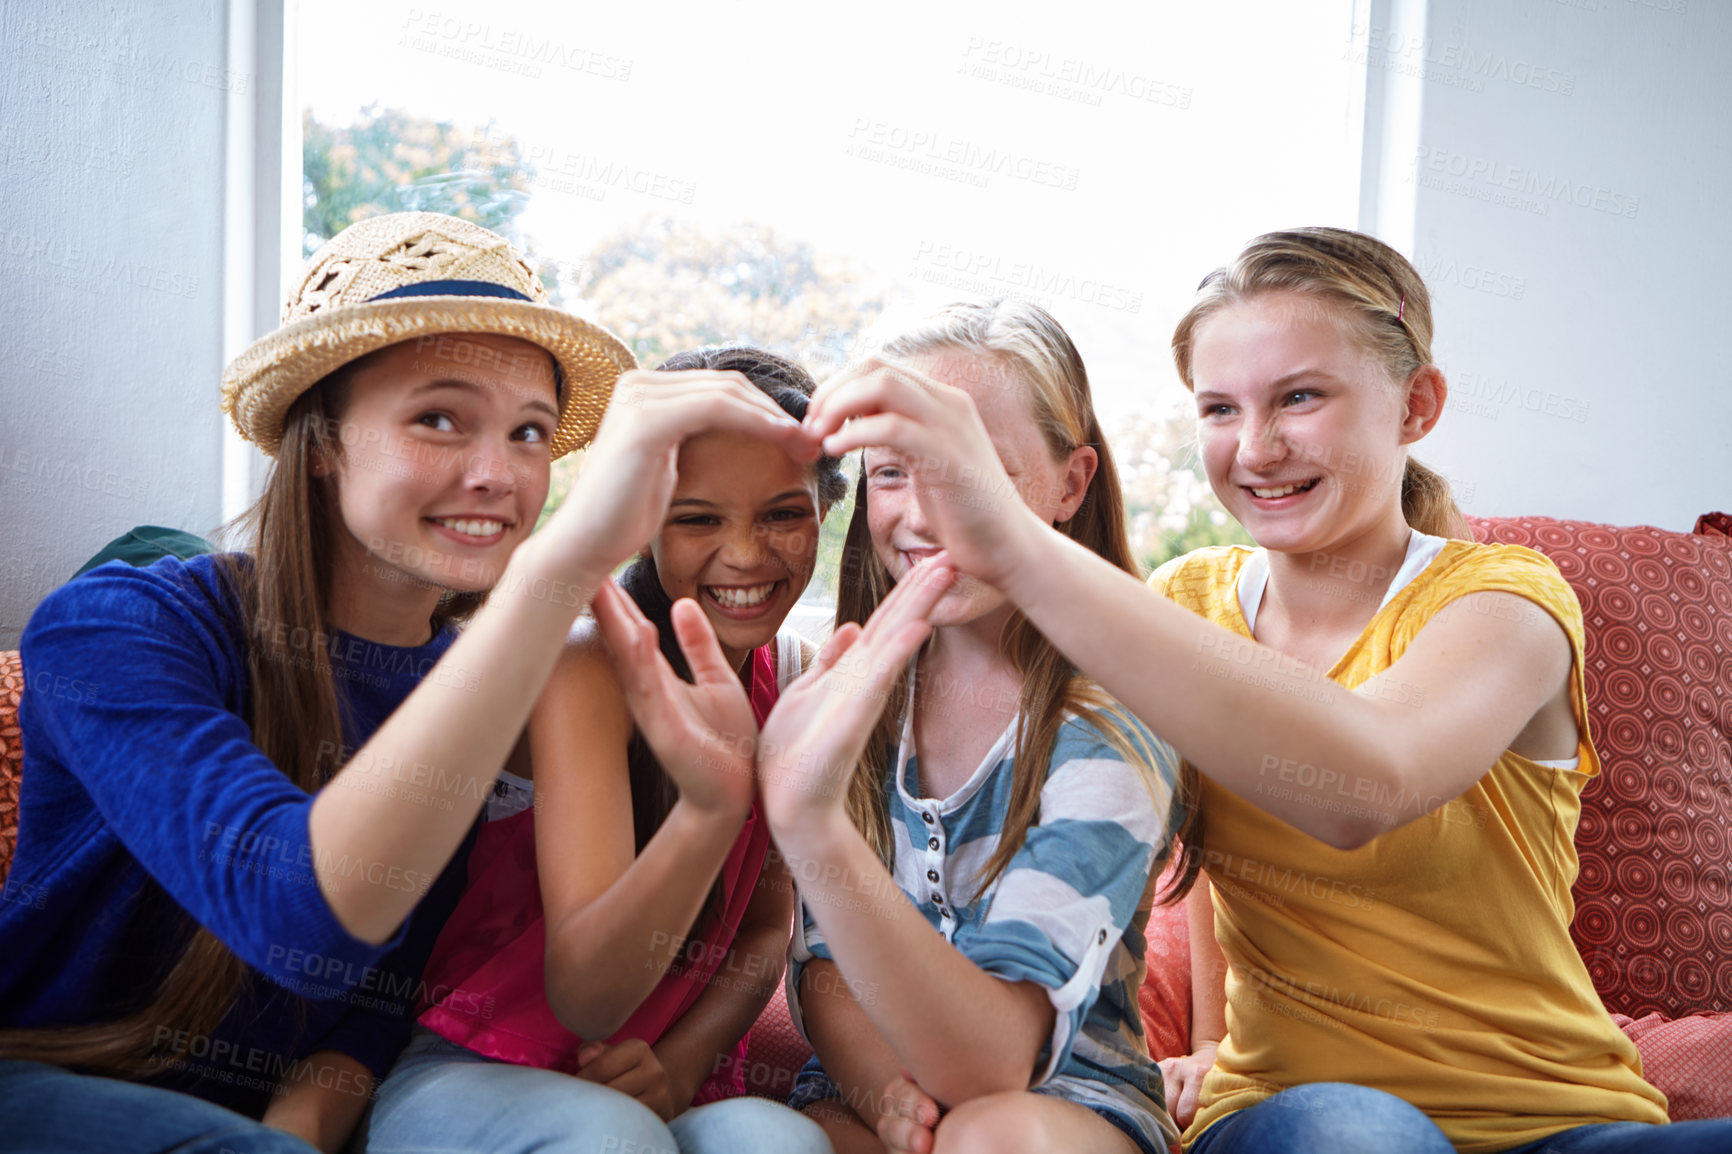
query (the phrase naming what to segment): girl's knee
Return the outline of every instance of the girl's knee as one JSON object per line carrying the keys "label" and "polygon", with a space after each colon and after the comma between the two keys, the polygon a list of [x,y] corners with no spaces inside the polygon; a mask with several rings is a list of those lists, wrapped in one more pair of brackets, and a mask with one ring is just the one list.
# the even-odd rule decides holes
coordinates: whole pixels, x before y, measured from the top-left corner
{"label": "girl's knee", "polygon": [[1021,1151],[1036,1152],[1069,1149],[1074,1145],[1075,1135],[1055,1132],[1050,1111],[1041,1107],[1049,1105],[1028,1091],[990,1095],[965,1102],[947,1113],[937,1127],[933,1154],[1014,1154]]}
{"label": "girl's knee", "polygon": [[823,1128],[813,1119],[770,1100],[751,1097],[739,1097],[712,1103],[687,1111],[668,1125],[682,1154],[726,1154],[730,1151],[748,1149],[764,1154],[829,1154],[831,1146]]}
{"label": "girl's knee", "polygon": [[1256,1120],[1259,1132],[1272,1128],[1296,1148],[1312,1148],[1346,1152],[1400,1150],[1414,1154],[1453,1154],[1453,1146],[1427,1114],[1398,1096],[1370,1087],[1345,1083],[1312,1083],[1286,1089],[1253,1108],[1263,1115]]}

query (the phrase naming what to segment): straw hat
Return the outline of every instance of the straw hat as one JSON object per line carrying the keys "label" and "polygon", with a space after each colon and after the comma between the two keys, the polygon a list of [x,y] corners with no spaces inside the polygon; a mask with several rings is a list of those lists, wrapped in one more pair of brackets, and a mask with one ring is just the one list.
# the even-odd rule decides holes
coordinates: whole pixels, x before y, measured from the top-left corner
{"label": "straw hat", "polygon": [[632,352],[610,332],[546,303],[546,292],[528,261],[502,237],[474,223],[438,213],[407,212],[370,217],[343,230],[314,254],[284,308],[281,327],[254,342],[228,365],[222,377],[223,407],[242,436],[273,457],[278,450],[288,409],[302,393],[336,368],[379,348],[424,336],[461,333],[495,334],[520,338],[546,349],[557,360],[560,419],[549,441],[556,458],[592,439],[619,375],[638,366]]}

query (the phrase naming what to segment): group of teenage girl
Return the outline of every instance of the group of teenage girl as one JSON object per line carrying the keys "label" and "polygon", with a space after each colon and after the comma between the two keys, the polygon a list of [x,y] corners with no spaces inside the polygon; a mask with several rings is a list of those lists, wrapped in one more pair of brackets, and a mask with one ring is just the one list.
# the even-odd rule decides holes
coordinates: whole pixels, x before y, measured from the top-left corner
{"label": "group of teenage girl", "polygon": [[[1472,542],[1442,480],[1408,457],[1447,409],[1427,289],[1406,259],[1370,236],[1324,227],[1265,234],[1204,281],[1171,341],[1212,490],[1257,546],[1203,548],[1143,576],[1129,542],[1119,479],[1075,344],[1041,307],[1009,300],[948,306],[820,387],[792,360],[747,346],[684,351],[650,371],[607,369],[611,337],[538,299],[538,285],[420,257],[480,248],[528,268],[500,239],[454,219],[409,213],[353,226],[341,275],[308,276],[302,311],[233,377],[225,408],[275,462],[240,549],[96,569],[48,596],[21,640],[28,684],[87,688],[25,694],[19,845],[0,912],[0,1150],[247,1152],[1161,1151],[1179,1143],[1199,1154],[1365,1151],[1682,1152],[1732,1149],[1732,1121],[1672,1124],[1569,940],[1579,794],[1600,767],[1586,723],[1581,609],[1555,568],[1537,552]],[[1151,906],[1183,899],[1197,934],[1195,1053],[1156,1066],[1145,1045],[1138,1001]],[[794,1019],[815,1052],[786,1104],[745,1095],[744,1037],[783,980]],[[858,464],[834,627],[816,648],[785,624],[817,566],[819,525],[848,491],[848,456]],[[564,501],[538,530],[555,454],[585,443],[585,459]],[[354,242],[370,234],[398,288],[374,294]]]}

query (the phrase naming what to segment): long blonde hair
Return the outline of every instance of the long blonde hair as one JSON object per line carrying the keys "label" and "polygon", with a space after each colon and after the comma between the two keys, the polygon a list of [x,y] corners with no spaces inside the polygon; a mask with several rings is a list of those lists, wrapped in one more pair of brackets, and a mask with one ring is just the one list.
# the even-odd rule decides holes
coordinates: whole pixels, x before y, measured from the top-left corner
{"label": "long blonde hair", "polygon": [[[1399,252],[1372,237],[1345,229],[1314,227],[1267,233],[1254,239],[1229,266],[1212,271],[1200,284],[1196,299],[1176,327],[1171,345],[1175,365],[1186,388],[1194,391],[1192,356],[1196,330],[1202,321],[1225,307],[1271,291],[1299,293],[1330,305],[1365,349],[1376,358],[1395,383],[1406,382],[1421,367],[1432,363],[1433,314],[1428,292],[1419,274]],[[1436,536],[1473,539],[1444,477],[1408,456],[1400,488],[1403,517],[1413,529]]]}
{"label": "long blonde hair", "polygon": [[[900,362],[940,352],[957,352],[1025,388],[1034,420],[1053,459],[1064,460],[1079,446],[1095,449],[1099,464],[1077,513],[1055,528],[1127,572],[1139,574],[1130,546],[1118,471],[1095,414],[1084,364],[1069,336],[1051,315],[1032,303],[1003,300],[955,303],[883,344],[883,357]],[[1000,646],[1019,676],[1018,724],[1010,802],[998,846],[975,880],[977,896],[1001,874],[1039,819],[1040,797],[1049,760],[1068,711],[1088,721],[1129,762],[1154,775],[1154,753],[1129,734],[1140,733],[1121,706],[1073,666],[1019,611],[1008,620]],[[909,694],[908,675],[904,673],[873,733],[850,785],[847,810],[882,861],[892,862],[893,846],[886,794]],[[847,532],[839,588],[837,623],[864,623],[895,584],[870,541],[866,477],[861,475]]]}

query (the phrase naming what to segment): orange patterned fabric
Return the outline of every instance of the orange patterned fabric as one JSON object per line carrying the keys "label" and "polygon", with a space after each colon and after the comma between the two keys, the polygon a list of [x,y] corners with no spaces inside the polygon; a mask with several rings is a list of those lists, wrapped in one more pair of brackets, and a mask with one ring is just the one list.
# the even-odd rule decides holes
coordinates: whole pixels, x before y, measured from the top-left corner
{"label": "orange patterned fabric", "polygon": [[24,686],[24,678],[20,655],[17,651],[0,651],[0,882],[4,879],[9,869],[17,837],[20,778],[23,754],[18,715],[18,708]]}
{"label": "orange patterned fabric", "polygon": [[1608,1009],[1637,1018],[1656,1013],[1669,1018],[1732,1010],[1732,541],[1720,536],[1683,534],[1646,527],[1618,527],[1534,517],[1474,521],[1480,539],[1528,546],[1547,554],[1575,590],[1583,608],[1590,723],[1603,766],[1599,781],[1585,791],[1576,843],[1580,861],[1572,935]]}
{"label": "orange patterned fabric", "polygon": [[[1153,907],[1145,930],[1146,946],[1145,955],[1146,977],[1137,994],[1150,1056],[1157,1061],[1191,1053],[1191,964],[1186,904],[1183,900]],[[1164,893],[1172,881],[1173,871],[1171,862],[1157,884],[1157,893]],[[1179,856],[1175,845],[1174,860]]]}

